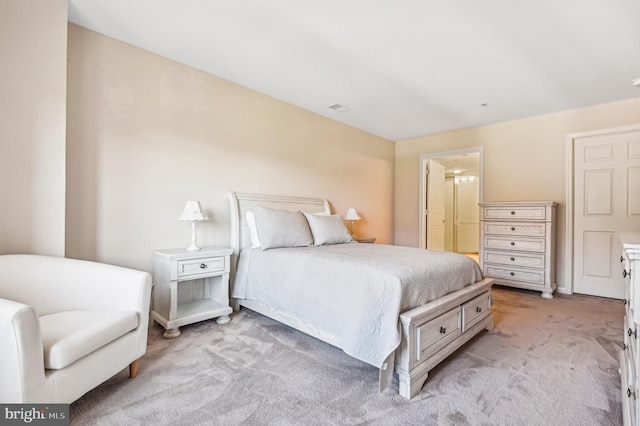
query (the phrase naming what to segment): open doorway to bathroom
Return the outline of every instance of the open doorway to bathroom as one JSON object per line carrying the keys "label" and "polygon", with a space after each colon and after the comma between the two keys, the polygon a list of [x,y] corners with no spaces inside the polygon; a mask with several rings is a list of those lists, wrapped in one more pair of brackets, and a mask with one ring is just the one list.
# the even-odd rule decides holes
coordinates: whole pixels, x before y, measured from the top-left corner
{"label": "open doorway to bathroom", "polygon": [[477,259],[479,248],[479,211],[478,204],[482,199],[482,147],[431,154],[421,156],[421,212],[420,243],[422,248],[442,250],[466,254]]}

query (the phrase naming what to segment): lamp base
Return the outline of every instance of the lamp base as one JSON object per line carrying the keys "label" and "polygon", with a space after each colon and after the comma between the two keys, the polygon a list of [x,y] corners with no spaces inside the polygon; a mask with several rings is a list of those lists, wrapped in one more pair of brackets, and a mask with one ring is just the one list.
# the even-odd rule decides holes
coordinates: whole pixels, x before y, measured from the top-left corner
{"label": "lamp base", "polygon": [[188,247],[187,248],[188,251],[197,251],[201,249],[198,245],[193,244]]}

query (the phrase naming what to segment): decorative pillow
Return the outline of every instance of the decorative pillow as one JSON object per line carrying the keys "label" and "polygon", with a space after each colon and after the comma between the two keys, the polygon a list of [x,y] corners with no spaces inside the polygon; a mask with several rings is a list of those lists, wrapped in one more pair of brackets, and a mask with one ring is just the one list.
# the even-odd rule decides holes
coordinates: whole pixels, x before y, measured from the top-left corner
{"label": "decorative pillow", "polygon": [[261,246],[260,241],[258,237],[256,225],[254,211],[246,211],[246,219],[249,231],[251,242],[251,247],[256,248]]}
{"label": "decorative pillow", "polygon": [[304,213],[307,220],[313,236],[314,244],[317,246],[322,245],[339,244],[353,242],[353,239],[346,227],[343,220],[339,214],[329,215],[322,215],[308,214]]}
{"label": "decorative pillow", "polygon": [[313,238],[306,219],[303,213],[299,211],[294,211],[270,209],[257,205],[254,213],[258,237],[263,251],[270,248],[301,247],[313,245]]}

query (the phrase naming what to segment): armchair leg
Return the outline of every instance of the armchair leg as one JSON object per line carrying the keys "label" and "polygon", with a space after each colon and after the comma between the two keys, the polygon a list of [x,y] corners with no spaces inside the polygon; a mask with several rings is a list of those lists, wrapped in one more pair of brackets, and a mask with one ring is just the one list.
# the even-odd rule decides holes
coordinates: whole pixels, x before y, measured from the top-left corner
{"label": "armchair leg", "polygon": [[134,360],[129,366],[130,378],[134,378],[137,376],[138,370],[138,360]]}

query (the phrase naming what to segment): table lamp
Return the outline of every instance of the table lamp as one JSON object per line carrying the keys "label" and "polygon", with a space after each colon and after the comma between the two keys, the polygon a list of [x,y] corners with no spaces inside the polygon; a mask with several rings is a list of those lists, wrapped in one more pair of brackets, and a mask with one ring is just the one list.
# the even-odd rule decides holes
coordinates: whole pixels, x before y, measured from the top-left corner
{"label": "table lamp", "polygon": [[180,221],[192,221],[192,230],[191,245],[186,249],[190,251],[196,251],[201,249],[196,243],[197,239],[196,232],[196,221],[201,221],[208,220],[208,217],[203,213],[201,205],[199,201],[187,201],[185,208],[182,214],[179,218]]}

